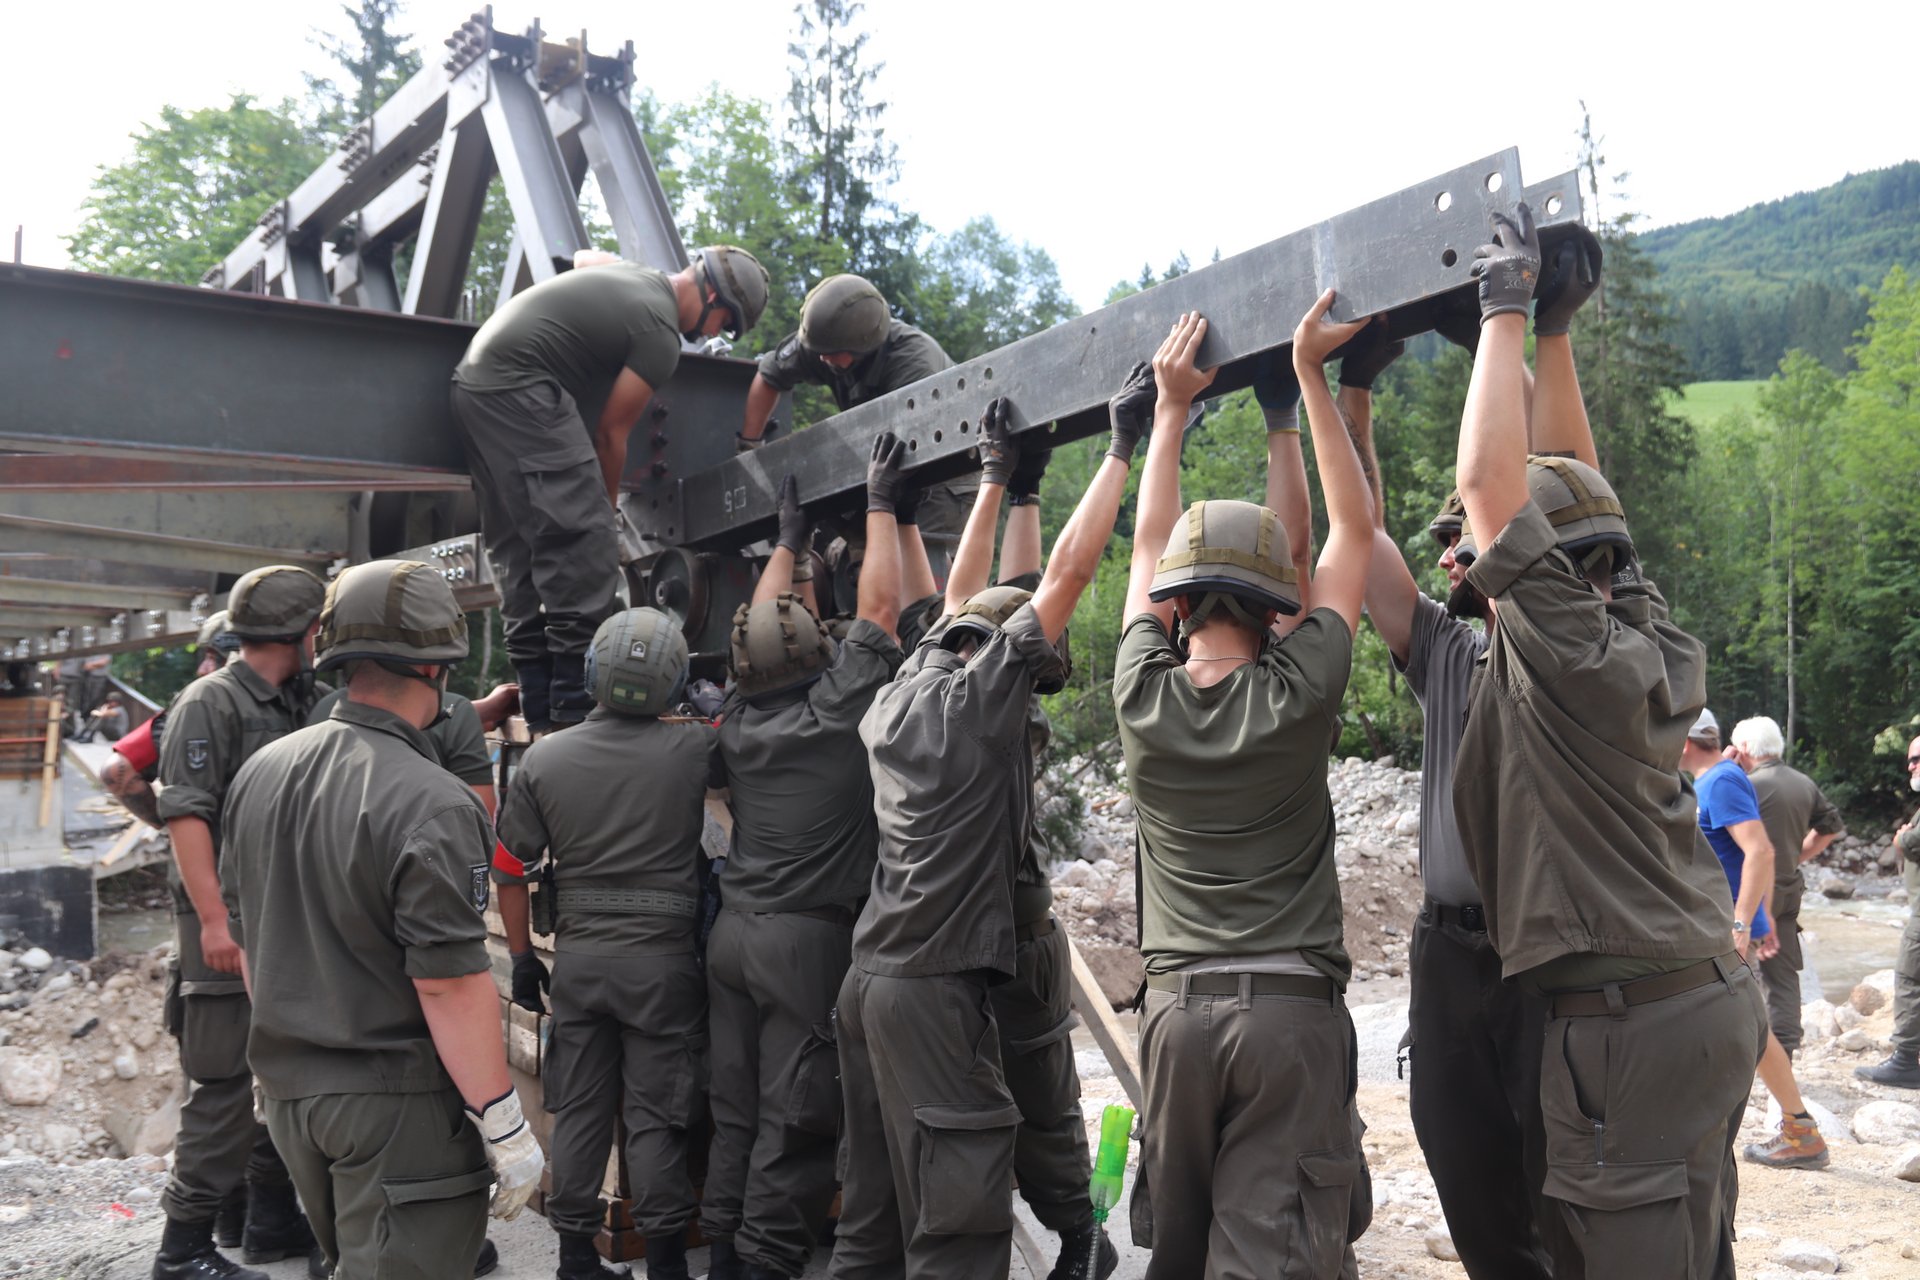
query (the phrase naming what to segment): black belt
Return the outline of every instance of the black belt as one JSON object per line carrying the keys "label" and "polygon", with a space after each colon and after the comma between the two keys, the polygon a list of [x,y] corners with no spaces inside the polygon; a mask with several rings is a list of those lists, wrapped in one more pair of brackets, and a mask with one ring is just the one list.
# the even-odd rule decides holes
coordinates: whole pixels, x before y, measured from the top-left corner
{"label": "black belt", "polygon": [[1147,976],[1146,984],[1150,989],[1178,994],[1184,990],[1187,995],[1218,996],[1237,996],[1241,994],[1243,981],[1249,983],[1249,994],[1301,996],[1331,1001],[1338,993],[1335,983],[1327,977],[1268,973],[1205,973],[1193,974],[1172,973]]}
{"label": "black belt", "polygon": [[792,911],[787,913],[850,928],[855,924],[855,916],[852,910],[844,906],[829,905]]}
{"label": "black belt", "polygon": [[1623,1017],[1625,1008],[1653,1002],[1690,991],[1717,981],[1727,981],[1742,963],[1736,951],[1730,951],[1679,970],[1626,983],[1608,984],[1597,990],[1563,992],[1552,995],[1551,1014],[1554,1018],[1608,1015]]}
{"label": "black belt", "polygon": [[1015,926],[1016,943],[1023,943],[1050,935],[1058,928],[1057,920],[1050,916],[1043,920]]}
{"label": "black belt", "polygon": [[1484,908],[1476,905],[1471,905],[1456,907],[1443,904],[1429,898],[1425,900],[1424,911],[1434,923],[1453,925],[1471,932],[1486,933],[1488,929]]}
{"label": "black belt", "polygon": [[560,886],[555,889],[555,907],[559,912],[593,914],[649,914],[691,919],[698,915],[698,900],[688,895],[669,890],[635,889],[581,886],[573,887]]}

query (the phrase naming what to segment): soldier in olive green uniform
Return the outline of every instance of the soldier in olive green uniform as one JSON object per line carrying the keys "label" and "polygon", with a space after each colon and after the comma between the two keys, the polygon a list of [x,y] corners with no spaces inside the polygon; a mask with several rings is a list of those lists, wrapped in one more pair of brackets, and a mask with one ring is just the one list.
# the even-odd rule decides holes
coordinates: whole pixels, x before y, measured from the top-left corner
{"label": "soldier in olive green uniform", "polygon": [[[693,263],[673,276],[621,261],[569,271],[513,297],[482,326],[453,374],[452,407],[464,441],[490,557],[501,590],[508,651],[517,673],[523,712],[534,731],[579,721],[593,705],[583,677],[586,650],[597,625],[614,610],[620,569],[615,516],[630,429],[677,366],[683,338],[695,343],[722,330],[742,334],[756,324],[768,298],[768,275],[750,253],[719,245],[695,251]],[[591,429],[581,416],[586,406],[603,405]]]}
{"label": "soldier in olive green uniform", "polygon": [[[848,1150],[842,1224],[830,1273],[836,1277],[1005,1277],[1010,1267],[1014,1138],[1022,1118],[1004,1078],[991,988],[1016,976],[1015,883],[1029,828],[1033,781],[1026,710],[1033,691],[1057,691],[1068,673],[1056,646],[1112,532],[1137,431],[1117,440],[1063,531],[1032,599],[1016,592],[964,605],[937,638],[922,643],[860,723],[875,788],[880,840],[871,895],[854,930],[853,965],[839,996],[840,1054]],[[1003,399],[984,416],[982,492],[1003,489],[1018,459]]]}
{"label": "soldier in olive green uniform", "polygon": [[1298,326],[1293,345],[1328,506],[1329,536],[1311,585],[1312,611],[1281,638],[1273,621],[1300,612],[1300,589],[1282,516],[1250,502],[1199,502],[1180,514],[1178,441],[1192,402],[1213,380],[1193,364],[1206,321],[1186,316],[1116,406],[1141,416],[1151,398],[1155,444],[1145,469],[1113,695],[1137,818],[1147,987],[1141,1032],[1144,1140],[1132,1216],[1136,1244],[1153,1249],[1149,1277],[1270,1275],[1283,1259],[1288,1273],[1325,1279],[1351,1269],[1349,1249],[1365,1173],[1352,1106],[1357,1082],[1353,1030],[1342,997],[1352,967],[1344,948],[1327,761],[1346,684],[1373,538],[1366,482],[1319,370],[1322,359],[1362,327],[1324,322],[1330,291]]}
{"label": "soldier in olive green uniform", "polygon": [[[648,1276],[686,1280],[686,1229],[695,1211],[686,1153],[707,1073],[706,994],[694,944],[705,793],[714,731],[704,723],[670,723],[659,718],[679,703],[687,679],[688,649],[676,625],[656,609],[633,609],[606,619],[595,634],[588,664],[598,705],[579,728],[539,741],[527,752],[502,803],[498,825],[501,844],[522,869],[516,873],[496,857],[495,879],[524,884],[551,858],[551,879],[541,878],[556,913],[550,1042],[543,1061],[544,1106],[552,1115],[552,1185],[545,1211],[560,1239],[561,1280],[607,1275],[592,1244],[606,1212],[600,1195],[618,1114],[625,1119],[632,1220],[645,1237]],[[528,919],[502,909],[511,950],[527,951]]]}
{"label": "soldier in olive green uniform", "polygon": [[751,602],[734,617],[732,694],[721,713],[713,785],[727,787],[734,826],[721,888],[723,905],[708,942],[707,969],[712,1055],[728,1068],[715,1074],[710,1098],[714,1127],[701,1213],[702,1231],[714,1241],[713,1280],[797,1276],[806,1265],[833,1196],[835,1144],[841,1109],[832,1007],[848,968],[854,917],[872,881],[876,838],[873,792],[859,720],[902,662],[893,632],[899,609],[898,551],[892,509],[904,447],[883,434],[870,467],[866,524],[871,554],[860,578],[859,615],[836,650],[818,620],[789,589],[795,555],[806,547],[807,526],[791,476],[781,490],[779,540]]}
{"label": "soldier in olive green uniform", "polygon": [[[1893,842],[1903,861],[1905,884],[1911,905],[1909,918],[1904,928],[1895,967],[1895,1021],[1890,1056],[1881,1063],[1856,1069],[1855,1075],[1871,1082],[1909,1089],[1920,1088],[1920,814],[1899,828]],[[1916,737],[1908,747],[1906,765],[1913,789],[1920,792],[1920,737]]]}
{"label": "soldier in olive green uniform", "polygon": [[235,845],[223,897],[248,948],[248,979],[257,1003],[247,1050],[272,1130],[313,1219],[322,1250],[342,1280],[467,1280],[481,1248],[491,1182],[494,1212],[511,1218],[537,1187],[544,1162],[508,1077],[483,921],[492,840],[485,811],[474,794],[440,767],[423,729],[440,711],[447,673],[467,652],[465,619],[443,577],[418,562],[380,561],[349,568],[329,588],[319,636],[323,668],[345,667],[349,690],[329,720],[265,748],[236,777],[224,814]]}
{"label": "soldier in olive green uniform", "polygon": [[[451,774],[474,790],[491,815],[495,807],[493,761],[484,735],[506,714],[510,699],[504,699],[498,689],[482,705],[452,691],[445,695],[441,714],[425,731],[439,763]],[[308,719],[309,724],[322,723],[331,717],[334,707],[346,698],[346,689],[339,689],[319,700]]]}
{"label": "soldier in olive green uniform", "polygon": [[1554,1239],[1555,1275],[1638,1276],[1657,1258],[1675,1275],[1731,1274],[1732,1144],[1767,1033],[1759,986],[1735,945],[1724,874],[1697,841],[1694,799],[1677,774],[1683,739],[1704,702],[1704,649],[1670,622],[1660,592],[1639,574],[1621,505],[1598,472],[1578,459],[1528,456],[1523,341],[1540,255],[1530,212],[1522,204],[1517,222],[1495,214],[1495,242],[1478,251],[1483,327],[1456,471],[1478,552],[1466,580],[1493,604],[1492,639],[1475,675],[1454,785],[1456,814],[1505,976],[1550,997],[1540,1082],[1547,1166],[1544,1191],[1568,1228]]}
{"label": "soldier in olive green uniform", "polygon": [[311,640],[326,589],[312,573],[290,566],[269,566],[242,576],[229,593],[228,630],[240,638],[240,655],[229,664],[192,682],[170,705],[160,750],[157,813],[167,824],[175,855],[176,991],[168,1012],[188,1082],[173,1171],[162,1203],[169,1221],[154,1271],[155,1280],[259,1275],[233,1266],[216,1251],[211,1236],[223,1203],[245,1185],[249,1205],[242,1243],[249,1261],[270,1261],[309,1249],[313,1240],[298,1210],[284,1164],[255,1116],[246,1057],[250,1005],[243,981],[240,943],[231,936],[221,895],[223,832],[221,809],[235,776],[251,756],[304,723],[312,695]]}

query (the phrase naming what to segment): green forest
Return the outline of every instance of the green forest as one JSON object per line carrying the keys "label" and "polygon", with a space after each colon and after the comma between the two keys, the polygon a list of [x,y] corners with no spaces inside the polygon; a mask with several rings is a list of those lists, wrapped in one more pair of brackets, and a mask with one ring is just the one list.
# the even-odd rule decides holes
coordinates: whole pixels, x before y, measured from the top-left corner
{"label": "green forest", "polygon": [[[1607,253],[1602,288],[1574,324],[1574,346],[1603,468],[1621,493],[1646,568],[1711,655],[1709,701],[1723,724],[1764,712],[1787,726],[1792,754],[1857,821],[1892,817],[1901,801],[1904,741],[1920,717],[1920,284],[1920,161],[1718,218],[1637,234],[1587,120],[1569,118],[1582,140],[1582,179],[1620,211],[1597,228]],[[735,354],[750,355],[794,329],[804,291],[824,275],[851,270],[871,277],[901,314],[963,360],[1077,314],[1045,249],[1009,239],[985,210],[961,228],[933,228],[902,200],[911,185],[887,136],[882,53],[849,0],[800,0],[790,35],[790,93],[778,104],[712,89],[689,103],[639,98],[635,110],[687,243],[741,243],[770,264],[778,291],[767,317]],[[418,63],[396,0],[359,0],[350,38],[323,42],[328,74],[310,76],[306,100],[166,107],[133,134],[129,158],[102,168],[70,255],[82,268],[192,283]],[[1441,589],[1426,525],[1452,481],[1455,441],[1470,366],[1464,351],[1423,340],[1377,384],[1375,422],[1391,531],[1429,590]],[[1109,775],[1117,765],[1108,685],[1126,576],[1132,492],[1102,568],[1073,622],[1074,680],[1052,700],[1058,757]],[[1418,763],[1420,711],[1371,629],[1361,628],[1339,751]],[[1249,392],[1216,399],[1184,449],[1185,496],[1260,499],[1265,435]],[[1101,447],[1090,440],[1057,450],[1042,497],[1048,537],[1055,535],[1094,468]],[[509,231],[504,200],[495,188],[468,281],[481,315],[496,294]],[[185,677],[179,654],[123,657],[122,672],[158,695]],[[1107,301],[1186,271],[1185,255],[1114,284]],[[494,671],[467,670],[455,684],[480,693],[506,670],[496,643]],[[831,407],[819,397],[796,406],[803,424]]]}

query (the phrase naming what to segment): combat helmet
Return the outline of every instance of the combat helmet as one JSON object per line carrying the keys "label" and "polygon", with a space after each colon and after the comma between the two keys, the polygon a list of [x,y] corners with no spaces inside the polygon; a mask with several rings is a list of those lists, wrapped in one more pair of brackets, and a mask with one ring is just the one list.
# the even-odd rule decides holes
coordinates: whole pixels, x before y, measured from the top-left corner
{"label": "combat helmet", "polygon": [[1613,489],[1596,469],[1577,459],[1533,454],[1528,461],[1528,480],[1531,497],[1553,526],[1557,544],[1582,571],[1597,567],[1610,574],[1619,571],[1633,560],[1634,548],[1623,509]]}
{"label": "combat helmet", "polygon": [[801,347],[815,356],[843,352],[861,356],[878,349],[885,342],[893,318],[884,297],[869,281],[857,275],[841,274],[822,280],[808,294],[803,304],[798,335]]}
{"label": "combat helmet", "polygon": [[1429,534],[1445,549],[1450,539],[1461,532],[1465,519],[1465,507],[1457,487],[1447,494],[1438,512],[1429,524]]}
{"label": "combat helmet", "polygon": [[[957,651],[965,640],[974,639],[982,643],[1000,630],[1017,611],[1031,600],[1033,591],[1004,583],[989,587],[967,598],[957,612],[942,620],[930,629],[928,637],[947,650]],[[1054,648],[1060,660],[1058,670],[1037,673],[1034,683],[1035,692],[1045,694],[1060,692],[1072,674],[1068,635],[1064,631]]]}
{"label": "combat helmet", "polygon": [[654,608],[642,607],[617,612],[599,625],[586,656],[586,682],[597,703],[611,711],[635,717],[662,715],[680,702],[689,676],[689,647],[679,628],[668,615]]}
{"label": "combat helmet", "polygon": [[469,652],[466,618],[442,573],[418,561],[381,560],[348,567],[328,586],[316,641],[317,670],[329,670],[360,659],[405,667],[450,664],[463,660]]}
{"label": "combat helmet", "polygon": [[1181,595],[1195,598],[1185,631],[1209,616],[1216,607],[1223,607],[1248,626],[1259,628],[1261,622],[1242,605],[1291,615],[1299,612],[1299,593],[1286,530],[1275,512],[1252,502],[1217,500],[1195,502],[1175,526],[1150,585],[1149,598],[1161,602]]}
{"label": "combat helmet", "polygon": [[[734,318],[734,337],[742,336],[753,328],[766,308],[770,292],[770,278],[768,272],[752,254],[741,248],[729,245],[715,245],[697,249],[692,257],[697,280],[703,279],[715,292],[717,304],[729,308]],[[703,302],[702,325],[706,314],[705,308],[714,305]]]}
{"label": "combat helmet", "polygon": [[243,639],[274,641],[299,640],[321,611],[328,588],[313,572],[291,565],[269,565],[244,574],[228,592],[227,631]]}
{"label": "combat helmet", "polygon": [[196,644],[200,650],[212,649],[224,655],[238,650],[240,640],[230,629],[228,610],[219,610],[208,617],[198,632]]}
{"label": "combat helmet", "polygon": [[735,686],[746,697],[774,692],[817,678],[832,664],[835,651],[831,634],[797,594],[790,591],[735,610],[731,635],[731,649]]}
{"label": "combat helmet", "polygon": [[1477,539],[1471,527],[1470,520],[1463,515],[1459,530],[1459,537],[1452,549],[1454,560],[1463,570],[1470,567],[1477,558]]}

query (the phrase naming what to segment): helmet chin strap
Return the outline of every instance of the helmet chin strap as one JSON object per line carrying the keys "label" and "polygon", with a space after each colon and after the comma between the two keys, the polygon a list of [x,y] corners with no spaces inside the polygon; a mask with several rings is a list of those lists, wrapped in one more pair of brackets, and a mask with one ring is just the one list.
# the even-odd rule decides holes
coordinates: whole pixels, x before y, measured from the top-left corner
{"label": "helmet chin strap", "polygon": [[1180,638],[1183,642],[1189,639],[1192,633],[1210,619],[1216,608],[1223,608],[1234,618],[1255,632],[1264,631],[1264,623],[1251,614],[1234,595],[1223,592],[1206,592],[1191,609],[1189,615],[1181,621],[1179,629]]}

